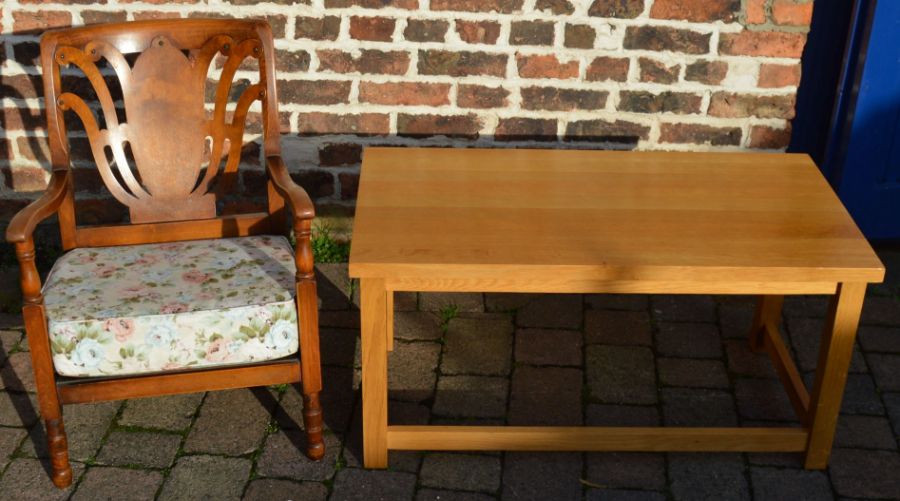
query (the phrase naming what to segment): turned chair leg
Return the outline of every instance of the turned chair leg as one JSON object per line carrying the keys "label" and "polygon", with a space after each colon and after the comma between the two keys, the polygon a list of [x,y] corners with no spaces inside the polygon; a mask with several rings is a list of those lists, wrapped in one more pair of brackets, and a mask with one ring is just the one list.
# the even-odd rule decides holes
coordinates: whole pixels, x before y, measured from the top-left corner
{"label": "turned chair leg", "polygon": [[322,434],[323,429],[322,412],[319,396],[322,387],[318,327],[318,309],[315,278],[303,279],[298,285],[298,294],[300,315],[300,336],[301,380],[304,406],[303,411],[304,426],[307,437],[307,454],[310,459],[319,460],[323,458],[325,450]]}
{"label": "turned chair leg", "polygon": [[57,419],[44,419],[47,436],[48,448],[52,471],[51,476],[53,483],[59,488],[63,489],[69,487],[72,483],[73,478],[68,456],[68,442],[61,414]]}

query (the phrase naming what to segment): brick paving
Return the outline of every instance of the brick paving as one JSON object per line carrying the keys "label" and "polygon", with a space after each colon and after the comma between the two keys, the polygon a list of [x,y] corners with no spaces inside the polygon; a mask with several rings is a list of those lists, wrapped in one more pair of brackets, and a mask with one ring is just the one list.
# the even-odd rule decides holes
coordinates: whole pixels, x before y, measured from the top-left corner
{"label": "brick paving", "polygon": [[[295,387],[261,388],[65,407],[75,482],[66,492],[54,489],[47,478],[43,429],[37,417],[30,361],[18,315],[0,314],[0,498],[12,500],[182,499],[407,500],[513,500],[900,499],[900,251],[880,252],[889,269],[888,283],[870,288],[830,465],[826,471],[803,471],[800,454],[578,453],[391,453],[388,471],[368,471],[361,468],[358,325],[357,301],[343,265],[320,266],[327,455],[315,464],[302,455],[302,401]],[[390,421],[396,423],[614,425],[739,425],[774,426],[797,422],[767,359],[746,349],[746,332],[754,306],[750,297],[489,294],[397,294],[396,349],[390,356]],[[786,301],[784,327],[789,345],[807,382],[811,380],[825,310],[823,298],[797,297]]]}

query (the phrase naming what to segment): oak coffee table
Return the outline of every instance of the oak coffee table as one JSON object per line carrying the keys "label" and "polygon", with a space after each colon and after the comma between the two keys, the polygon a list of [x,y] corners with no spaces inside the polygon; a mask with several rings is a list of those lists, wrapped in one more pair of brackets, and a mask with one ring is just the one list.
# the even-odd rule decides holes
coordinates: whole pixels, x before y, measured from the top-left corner
{"label": "oak coffee table", "polygon": [[[821,469],[827,465],[867,283],[882,282],[885,268],[809,157],[797,154],[632,152],[483,149],[369,148],[364,152],[349,267],[351,277],[360,278],[364,465],[369,468],[387,468],[389,450],[642,451],[804,451],[806,468]],[[798,427],[630,427],[396,426],[388,424],[387,355],[393,344],[393,295],[394,291],[691,294],[755,294],[760,298],[749,333],[750,350],[768,352],[799,419]],[[783,295],[828,294],[831,298],[813,389],[808,392],[779,332]]]}

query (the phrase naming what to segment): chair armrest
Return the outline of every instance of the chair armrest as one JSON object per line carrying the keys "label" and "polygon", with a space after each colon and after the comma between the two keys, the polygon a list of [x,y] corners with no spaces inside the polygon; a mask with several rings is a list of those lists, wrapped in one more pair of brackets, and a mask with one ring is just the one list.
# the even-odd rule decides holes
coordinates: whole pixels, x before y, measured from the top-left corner
{"label": "chair armrest", "polygon": [[6,240],[12,244],[23,243],[30,239],[37,224],[56,212],[59,208],[68,191],[69,170],[54,170],[47,188],[43,195],[18,212],[9,223],[6,233]]}
{"label": "chair armrest", "polygon": [[276,191],[287,200],[292,209],[295,221],[315,218],[315,213],[314,206],[307,192],[293,181],[288,172],[281,157],[276,155],[266,157],[266,163],[270,179]]}

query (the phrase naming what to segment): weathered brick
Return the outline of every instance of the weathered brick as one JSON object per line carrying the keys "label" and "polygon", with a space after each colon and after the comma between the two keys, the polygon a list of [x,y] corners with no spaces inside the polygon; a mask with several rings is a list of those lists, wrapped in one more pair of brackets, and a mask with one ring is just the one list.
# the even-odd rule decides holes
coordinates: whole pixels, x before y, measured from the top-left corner
{"label": "weathered brick", "polygon": [[386,135],[389,131],[389,118],[388,114],[374,113],[346,114],[337,114],[317,112],[301,113],[298,118],[299,134],[344,134],[367,135]]}
{"label": "weathered brick", "polygon": [[621,120],[610,121],[602,120],[583,120],[568,122],[564,139],[572,141],[584,141],[617,143],[635,145],[642,139],[647,140],[649,136],[650,126]]}
{"label": "weathered brick", "polygon": [[302,104],[336,104],[348,102],[351,85],[351,81],[328,81],[327,84],[321,81],[309,80],[278,80],[279,101],[283,103]]}
{"label": "weathered brick", "polygon": [[292,179],[303,188],[308,193],[311,198],[315,199],[330,196],[334,194],[334,177],[331,173],[317,170],[304,170],[299,172],[291,173]]}
{"label": "weathered brick", "polygon": [[592,48],[596,37],[596,32],[590,25],[582,25],[568,24],[565,26],[564,41],[564,46],[572,48],[582,48],[587,49]]}
{"label": "weathered brick", "polygon": [[43,168],[37,167],[26,167],[8,167],[1,169],[6,186],[20,192],[28,192],[41,191],[46,189],[47,183],[46,179],[47,173]]}
{"label": "weathered brick", "polygon": [[769,0],[746,0],[746,5],[745,22],[748,24],[765,24],[767,19],[766,10],[766,2]]}
{"label": "weathered brick", "polygon": [[336,143],[338,144],[325,144],[319,151],[319,161],[321,166],[338,166],[358,164],[361,162],[362,146],[358,144]]}
{"label": "weathered brick", "polygon": [[402,9],[414,10],[418,8],[418,0],[325,0],[325,8],[344,8],[357,6],[370,9],[377,9],[391,7]]}
{"label": "weathered brick", "polygon": [[501,77],[505,75],[507,55],[503,54],[494,54],[482,52],[475,52],[439,50],[419,50],[418,70],[421,75],[440,75],[459,76],[482,75]]}
{"label": "weathered brick", "polygon": [[752,126],[750,132],[750,142],[749,146],[752,148],[767,149],[785,149],[789,145],[791,138],[791,131],[790,124],[784,128],[778,129],[767,126]]}
{"label": "weathered brick", "polygon": [[490,12],[511,13],[520,11],[524,0],[432,0],[430,4],[430,9],[436,11],[454,11],[477,12]]}
{"label": "weathered brick", "polygon": [[623,82],[627,79],[631,61],[627,58],[620,58],[603,56],[595,58],[589,65],[586,72],[586,80],[591,81],[601,81],[610,80]]}
{"label": "weathered brick", "polygon": [[552,45],[554,37],[554,23],[547,21],[512,21],[509,39],[509,43],[513,45]]}
{"label": "weathered brick", "polygon": [[719,50],[721,54],[793,58],[801,57],[806,39],[806,35],[802,33],[782,32],[743,31],[738,33],[722,33],[719,44]]}
{"label": "weathered brick", "polygon": [[23,99],[34,98],[38,97],[38,89],[41,89],[40,95],[43,95],[41,81],[40,77],[25,75],[16,75],[0,74],[0,88],[2,88],[4,97]]}
{"label": "weathered brick", "polygon": [[341,19],[336,16],[326,16],[322,18],[314,17],[297,17],[295,25],[295,37],[316,40],[335,40],[339,33]]}
{"label": "weathered brick", "polygon": [[643,12],[644,8],[644,0],[595,0],[591,5],[588,11],[589,16],[623,18],[635,18]]}
{"label": "weathered brick", "polygon": [[292,50],[276,49],[275,55],[276,67],[276,72],[304,72],[308,70],[310,65],[310,57],[309,53],[303,50]]}
{"label": "weathered brick", "polygon": [[479,85],[467,84],[460,84],[457,93],[457,106],[464,108],[477,108],[481,109],[506,107],[508,104],[509,91],[501,87],[491,87]]}
{"label": "weathered brick", "polygon": [[338,175],[341,187],[341,198],[345,200],[352,200],[357,198],[359,179],[359,174],[353,173],[341,173]]}
{"label": "weathered brick", "polygon": [[685,81],[694,81],[710,85],[717,85],[721,83],[727,75],[729,67],[727,62],[721,61],[700,60],[687,65],[685,72]]}
{"label": "weathered brick", "polygon": [[450,137],[476,138],[481,127],[481,123],[478,117],[472,114],[464,115],[421,115],[399,114],[397,120],[397,133],[403,136],[424,137],[443,135]]}
{"label": "weathered brick", "polygon": [[772,7],[772,19],[774,23],[781,25],[804,26],[809,26],[812,18],[813,8],[813,1],[801,3],[795,0],[774,0]]}
{"label": "weathered brick", "polygon": [[134,20],[144,20],[167,19],[175,19],[181,17],[180,13],[176,12],[145,11],[135,12],[134,11],[133,16]]}
{"label": "weathered brick", "polygon": [[123,11],[108,11],[86,10],[81,13],[83,22],[85,25],[102,23],[124,22],[127,17],[127,13]]}
{"label": "weathered brick", "polygon": [[678,63],[670,66],[661,61],[642,57],[639,59],[640,71],[640,78],[642,82],[653,82],[663,84],[671,84],[677,82],[681,67]]}
{"label": "weathered brick", "polygon": [[718,21],[731,22],[735,20],[741,9],[741,0],[655,0],[649,15],[653,18],[663,19],[684,20],[696,22],[711,22]]}
{"label": "weathered brick", "polygon": [[579,64],[577,60],[564,63],[560,62],[555,55],[525,55],[517,54],[516,58],[519,76],[526,78],[548,78],[561,79],[576,78],[578,75]]}
{"label": "weathered brick", "polygon": [[383,83],[367,82],[361,82],[359,88],[359,98],[360,102],[390,105],[414,105],[437,106],[450,105],[449,94],[451,85],[447,83],[401,82],[387,82]]}
{"label": "weathered brick", "polygon": [[21,64],[27,65],[40,66],[40,50],[38,42],[21,42],[12,45],[14,59]]}
{"label": "weathered brick", "polygon": [[801,66],[799,63],[795,64],[791,64],[785,65],[764,63],[760,65],[758,84],[759,88],[776,88],[794,86],[799,85],[801,76]]}
{"label": "weathered brick", "polygon": [[636,49],[679,52],[690,54],[704,54],[709,52],[711,34],[662,26],[629,26],[626,33],[623,46],[627,49]]}
{"label": "weathered brick", "polygon": [[463,42],[474,44],[496,44],[500,33],[500,24],[492,21],[475,21],[457,20],[455,24],[457,33],[460,38]]}
{"label": "weathered brick", "polygon": [[18,137],[17,144],[21,158],[29,160],[44,162],[48,162],[50,158],[50,151],[48,141],[46,137]]}
{"label": "weathered brick", "polygon": [[698,124],[693,124],[663,123],[661,126],[660,142],[665,143],[675,143],[704,144],[708,143],[714,146],[735,145],[739,145],[741,140],[741,129],[738,127],[720,127]]}
{"label": "weathered brick", "polygon": [[361,40],[390,42],[392,38],[396,23],[395,19],[384,17],[359,17],[355,16],[350,19],[349,35],[354,39]]}
{"label": "weathered brick", "polygon": [[523,108],[533,110],[569,111],[578,109],[591,110],[601,109],[605,107],[608,95],[608,91],[603,91],[576,89],[563,89],[551,87],[527,87],[521,89]]}
{"label": "weathered brick", "polygon": [[733,118],[738,118],[755,116],[761,118],[783,118],[788,119],[793,118],[795,112],[794,108],[795,100],[795,95],[764,96],[749,94],[743,94],[724,92],[715,92],[711,98],[708,112],[710,116]]}
{"label": "weathered brick", "polygon": [[37,35],[47,29],[70,26],[72,22],[72,17],[70,12],[66,11],[44,10],[38,11],[13,11],[13,33],[17,34],[21,34],[25,32],[33,32]]}
{"label": "weathered brick", "polygon": [[429,20],[409,19],[404,32],[404,39],[419,42],[443,42],[447,31],[449,27],[449,22],[442,20]]}
{"label": "weathered brick", "polygon": [[569,0],[537,0],[535,6],[535,10],[540,11],[550,11],[551,13],[556,15],[571,14],[575,11],[574,5]]}
{"label": "weathered brick", "polygon": [[702,99],[700,95],[684,92],[667,91],[657,94],[647,91],[621,91],[618,110],[642,113],[664,113],[668,112],[682,114],[699,113]]}
{"label": "weathered brick", "polygon": [[316,52],[320,60],[318,71],[331,71],[337,73],[353,73],[401,75],[407,72],[410,62],[409,54],[402,51],[385,51],[370,49],[361,49],[358,56],[348,51],[336,49],[321,49]]}
{"label": "weathered brick", "polygon": [[517,118],[504,118],[499,121],[495,134],[495,139],[501,141],[519,141],[524,140],[547,141],[556,141],[557,137],[557,121],[553,119]]}

